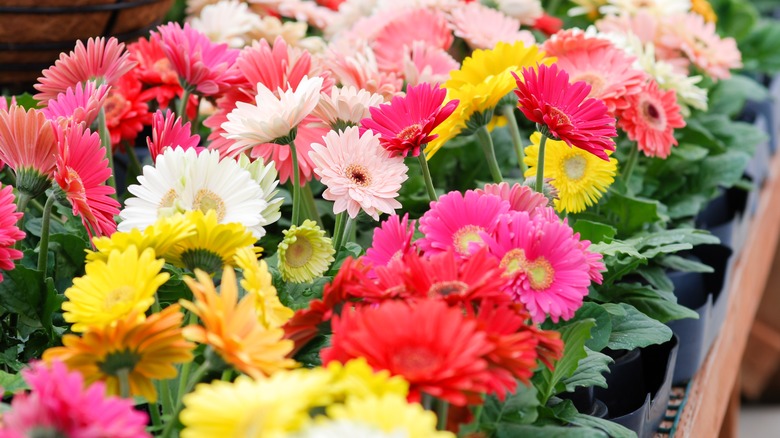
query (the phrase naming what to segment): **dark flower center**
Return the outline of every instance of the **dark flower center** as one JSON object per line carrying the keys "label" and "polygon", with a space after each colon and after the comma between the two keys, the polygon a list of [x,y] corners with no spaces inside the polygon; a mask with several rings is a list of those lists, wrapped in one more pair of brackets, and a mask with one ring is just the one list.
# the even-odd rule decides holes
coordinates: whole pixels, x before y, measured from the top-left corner
{"label": "dark flower center", "polygon": [[371,183],[371,177],[368,171],[365,166],[357,164],[351,164],[346,168],[345,173],[346,175],[351,181],[359,186],[364,187]]}

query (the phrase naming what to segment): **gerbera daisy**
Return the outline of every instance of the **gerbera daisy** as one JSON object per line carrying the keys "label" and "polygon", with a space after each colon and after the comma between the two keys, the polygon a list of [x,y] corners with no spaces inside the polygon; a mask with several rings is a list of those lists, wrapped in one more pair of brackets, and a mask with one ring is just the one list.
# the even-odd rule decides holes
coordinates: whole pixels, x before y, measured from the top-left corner
{"label": "gerbera daisy", "polygon": [[[562,141],[548,140],[545,153],[544,170],[545,177],[551,179],[550,184],[558,191],[558,197],[553,201],[557,212],[578,213],[597,203],[613,182],[617,169],[617,159],[610,157],[609,161],[602,160],[589,153],[577,148],[572,148]],[[532,144],[525,149],[525,159],[528,166],[525,176],[530,177],[535,176],[541,138],[541,134],[537,132],[530,137]]]}
{"label": "gerbera daisy", "polygon": [[404,255],[416,251],[412,245],[412,240],[415,230],[415,220],[409,221],[408,212],[402,218],[395,214],[390,216],[380,224],[380,226],[374,229],[371,246],[367,249],[363,260],[369,263],[373,267],[386,266],[392,261],[401,259]]}
{"label": "gerbera daisy", "polygon": [[403,78],[393,72],[380,71],[374,50],[366,44],[348,51],[336,50],[332,44],[322,60],[324,64],[342,86],[354,86],[359,89],[364,89],[372,93],[381,95],[387,100],[403,90]]}
{"label": "gerbera daisy", "polygon": [[407,169],[402,157],[392,155],[381,146],[379,136],[368,130],[360,135],[358,127],[350,127],[343,131],[330,131],[323,139],[324,144],[313,143],[310,157],[315,165],[315,172],[327,188],[322,195],[324,199],[334,201],[334,214],[346,211],[351,218],[356,218],[361,209],[377,221],[380,213],[391,214],[402,205],[395,199],[402,184],[407,178]]}
{"label": "gerbera daisy", "polygon": [[198,94],[205,96],[215,96],[223,93],[233,84],[238,81],[238,72],[232,67],[238,55],[238,50],[231,49],[225,44],[214,44],[203,34],[191,28],[186,22],[183,28],[179,23],[170,23],[157,27],[162,47],[172,66],[184,83],[186,88],[190,88]]}
{"label": "gerbera daisy", "polygon": [[128,231],[134,228],[143,229],[155,222],[158,218],[188,211],[197,210],[204,212],[215,210],[219,223],[239,223],[251,230],[257,239],[265,233],[257,227],[264,221],[261,213],[269,206],[263,197],[262,189],[253,179],[251,174],[239,166],[235,160],[228,158],[220,159],[218,151],[203,151],[199,153],[193,148],[187,150],[177,147],[167,149],[158,157],[154,166],[144,166],[143,175],[138,177],[139,184],[129,186],[128,191],[135,196],[125,201],[125,207],[119,214],[123,220],[118,227],[119,231]]}
{"label": "gerbera daisy", "polygon": [[431,202],[431,208],[419,219],[419,228],[424,236],[416,242],[418,246],[426,255],[430,255],[446,251],[450,248],[454,248],[463,257],[470,255],[472,244],[482,245],[481,232],[492,233],[499,215],[509,212],[509,203],[496,196],[479,194],[471,189],[463,194],[455,190],[443,196],[436,202]]}
{"label": "gerbera daisy", "polygon": [[690,60],[694,65],[703,70],[706,74],[714,79],[728,79],[731,75],[730,70],[742,67],[741,54],[734,37],[721,38],[716,31],[715,22],[706,22],[703,16],[690,12],[684,14],[680,14],[672,18],[667,31],[661,39],[665,46],[681,50]]}
{"label": "gerbera daisy", "polygon": [[158,109],[152,117],[152,136],[147,138],[147,145],[153,162],[168,148],[180,147],[185,150],[192,148],[199,150],[200,136],[192,133],[191,122],[183,123],[182,119],[169,110],[164,113]]}
{"label": "gerbera daisy", "polygon": [[52,124],[41,111],[34,109],[25,110],[19,106],[13,105],[6,111],[0,109],[0,160],[14,170],[16,178],[16,188],[25,196],[34,198],[43,193],[49,186],[57,161],[57,144],[54,130]]}
{"label": "gerbera daisy", "polygon": [[538,208],[542,208],[548,205],[549,201],[545,195],[535,191],[530,187],[516,183],[511,186],[506,181],[498,184],[486,184],[483,189],[476,189],[475,191],[480,194],[485,194],[497,196],[510,203],[510,210],[519,211],[524,211],[531,213]]}
{"label": "gerbera daisy", "polygon": [[535,22],[544,15],[544,12],[540,0],[496,0],[498,10],[512,17],[518,19],[523,25],[534,25]]}
{"label": "gerbera daisy", "polygon": [[436,85],[443,84],[449,77],[450,72],[459,68],[460,64],[445,50],[431,46],[422,41],[415,41],[411,45],[406,47],[404,53],[404,65],[403,74],[408,86],[414,86],[423,83],[428,83]]}
{"label": "gerbera daisy", "polygon": [[115,189],[105,183],[111,174],[104,148],[101,144],[98,133],[92,132],[82,124],[57,128],[58,146],[57,165],[54,175],[54,179],[72,206],[73,215],[80,216],[89,237],[111,235],[116,229],[115,217],[119,212],[119,202],[110,196],[115,193]]}
{"label": "gerbera daisy", "polygon": [[146,125],[151,123],[151,116],[146,98],[141,94],[142,84],[131,72],[119,78],[109,92],[103,108],[105,112],[106,121],[111,137],[111,142],[115,149],[122,141],[134,144],[136,138]]}
{"label": "gerbera daisy", "polygon": [[678,144],[674,136],[674,128],[683,128],[686,124],[680,113],[680,109],[676,101],[676,96],[673,90],[661,91],[655,81],[649,81],[645,86],[640,94],[633,96],[629,98],[629,106],[619,114],[619,125],[626,133],[631,140],[636,141],[639,148],[647,156],[665,158],[670,154],[672,146]]}
{"label": "gerbera daisy", "polygon": [[59,58],[52,67],[45,69],[34,88],[40,92],[33,97],[40,102],[45,103],[52,99],[56,99],[58,94],[66,92],[68,88],[76,86],[79,82],[94,81],[100,84],[112,85],[122,76],[134,67],[135,62],[129,59],[129,53],[125,51],[125,45],[113,37],[107,38],[101,37],[88,39],[86,47],[80,39],[78,40],[74,49],[69,54],[61,53]]}
{"label": "gerbera daisy", "polygon": [[10,409],[4,412],[0,435],[8,437],[22,437],[43,435],[50,436],[82,437],[93,436],[124,438],[152,438],[145,430],[148,418],[144,413],[134,410],[132,400],[105,395],[105,386],[100,382],[87,386],[81,374],[77,372],[69,372],[65,365],[56,361],[50,364],[35,361],[29,369],[22,370],[21,373],[30,388],[30,392],[16,394],[10,404]]}
{"label": "gerbera daisy", "polygon": [[293,310],[283,305],[280,301],[273,283],[273,279],[264,260],[258,260],[257,255],[253,249],[247,247],[243,247],[236,250],[233,264],[242,270],[241,287],[249,294],[254,296],[259,320],[266,328],[271,329],[282,328],[294,314]]}
{"label": "gerbera daisy", "polygon": [[[172,100],[177,96],[182,96],[183,90],[179,82],[179,77],[165,54],[158,34],[151,34],[148,39],[142,37],[127,46],[133,60],[137,62],[137,66],[132,70],[134,74],[145,86],[143,93],[145,100],[155,99],[158,104],[158,108],[167,108]],[[194,114],[188,112],[188,116],[194,116]],[[194,102],[198,99],[193,96]]]}
{"label": "gerbera daisy", "polygon": [[335,402],[341,402],[348,397],[374,397],[388,395],[396,395],[404,398],[408,395],[409,385],[401,376],[393,376],[386,370],[373,370],[368,364],[364,358],[360,357],[349,361],[343,364],[337,361],[330,362],[325,369],[331,375],[331,380],[328,385],[329,391]]}
{"label": "gerbera daisy", "polygon": [[68,300],[62,304],[63,316],[66,322],[73,323],[71,329],[75,332],[82,332],[91,327],[105,326],[134,312],[142,319],[143,313],[154,303],[156,290],[169,279],[169,274],[160,272],[165,262],[163,259],[156,259],[153,249],[147,249],[140,253],[133,245],[123,252],[115,250],[110,253],[107,261],[98,260],[85,265],[85,276],[74,278],[73,285],[64,292]]}
{"label": "gerbera daisy", "polygon": [[219,294],[209,274],[199,270],[195,272],[197,280],[186,276],[184,280],[193,293],[194,302],[180,300],[182,306],[194,313],[201,319],[203,325],[190,325],[184,328],[184,336],[196,342],[209,345],[213,349],[229,364],[246,374],[258,379],[281,370],[294,367],[297,362],[287,357],[293,347],[292,341],[282,339],[284,334],[283,329],[268,329],[259,321],[255,306],[255,298],[247,294],[239,300],[235,273],[232,268],[226,267],[223,272]]}
{"label": "gerbera daisy", "polygon": [[583,51],[587,52],[609,47],[613,44],[609,40],[591,34],[590,30],[586,32],[578,28],[564,29],[554,34],[542,44],[542,48],[549,56],[562,57],[571,52],[579,52]]}
{"label": "gerbera daisy", "polygon": [[281,218],[281,214],[280,210],[285,198],[280,197],[274,197],[280,192],[277,188],[279,181],[277,177],[277,172],[273,160],[266,165],[260,160],[251,161],[244,153],[238,157],[238,163],[240,167],[248,171],[252,177],[260,186],[263,194],[263,199],[267,202],[267,207],[261,211],[262,219],[258,225],[252,228],[253,232],[265,235],[265,227],[277,221]]}
{"label": "gerbera daisy", "polygon": [[380,95],[369,92],[365,90],[359,90],[353,86],[347,86],[345,87],[334,87],[330,94],[322,93],[318,104],[313,111],[312,115],[318,118],[327,127],[331,129],[336,130],[359,125],[362,120],[370,115],[369,109],[375,107],[384,102],[384,98]]}
{"label": "gerbera daisy", "polygon": [[[400,375],[410,383],[409,401],[418,402],[423,392],[460,406],[481,400],[477,394],[486,390],[485,380],[487,364],[483,357],[491,348],[483,333],[478,330],[476,322],[465,317],[460,309],[450,307],[438,300],[422,300],[411,306],[404,302],[386,302],[374,307],[363,307],[333,318],[331,345],[321,351],[323,362],[339,361],[343,363],[357,357],[364,357],[375,370],[386,369],[393,375]],[[383,333],[379,338],[375,333]]]}
{"label": "gerbera daisy", "polygon": [[[17,241],[24,239],[25,233],[17,227],[18,220],[23,216],[23,212],[18,212],[13,191],[13,187],[9,185],[4,186],[0,185],[0,270],[7,271],[14,269],[15,266],[13,260],[21,259],[23,255],[22,251],[12,248]],[[0,283],[3,277],[0,273]]]}
{"label": "gerbera daisy", "polygon": [[96,251],[88,250],[86,258],[88,262],[99,260],[107,261],[112,251],[116,250],[123,252],[133,245],[141,252],[148,248],[153,249],[155,253],[161,256],[169,252],[178,241],[188,237],[195,233],[195,224],[189,221],[182,220],[178,214],[174,216],[161,218],[143,230],[135,228],[127,232],[115,232],[109,236],[93,237],[92,243]]}
{"label": "gerbera daisy", "polygon": [[85,81],[68,88],[65,92],[57,94],[57,97],[48,101],[46,108],[40,110],[45,114],[48,119],[56,121],[61,124],[71,123],[76,124],[83,122],[87,126],[91,126],[98,116],[99,109],[103,106],[110,87],[105,84],[97,85],[91,81]]}
{"label": "gerbera daisy", "polygon": [[489,49],[495,46],[498,42],[513,43],[520,40],[527,45],[532,45],[536,42],[533,34],[526,30],[520,30],[520,22],[516,19],[510,17],[498,10],[485,6],[478,2],[463,4],[449,12],[449,20],[455,35],[463,39],[473,49]]}
{"label": "gerbera daisy", "polygon": [[409,46],[415,41],[423,41],[430,45],[448,51],[454,40],[446,18],[442,12],[429,8],[416,8],[405,10],[394,17],[384,26],[371,43],[371,47],[376,55],[378,68],[383,71],[399,73],[403,71],[403,46]]}
{"label": "gerbera daisy", "polygon": [[[80,337],[71,333],[62,337],[63,346],[51,348],[44,352],[43,359],[47,361],[63,361],[71,370],[78,371],[85,376],[87,385],[100,380],[105,383],[109,394],[127,396],[139,395],[151,402],[157,401],[157,393],[153,381],[175,378],[178,374],[175,364],[192,362],[194,345],[184,339],[181,326],[184,316],[178,305],[174,304],[157,313],[153,313],[145,319],[135,311],[109,325],[91,327]],[[122,375],[126,376],[127,382],[122,382]],[[122,394],[124,384],[128,393]]]}
{"label": "gerbera daisy", "polygon": [[500,265],[505,268],[505,276],[510,279],[508,290],[516,300],[524,304],[535,322],[543,322],[548,314],[555,323],[561,318],[566,320],[572,317],[577,309],[582,305],[583,297],[587,295],[590,282],[587,254],[582,248],[579,238],[566,223],[560,221],[554,214],[550,215],[540,212],[530,215],[525,212],[512,212],[500,217],[492,235],[481,233],[492,254],[500,260]]}
{"label": "gerbera daisy", "polygon": [[250,36],[255,29],[261,26],[261,20],[259,15],[251,11],[247,3],[236,0],[223,0],[214,4],[205,6],[197,16],[192,16],[188,22],[193,29],[204,34],[214,43],[224,43],[233,48],[239,49],[252,40]]}
{"label": "gerbera daisy", "polygon": [[284,239],[278,244],[278,251],[279,269],[284,280],[299,283],[309,282],[323,274],[334,260],[335,250],[332,245],[331,239],[325,236],[325,232],[319,228],[315,222],[307,219],[299,226],[294,225],[283,231]]}

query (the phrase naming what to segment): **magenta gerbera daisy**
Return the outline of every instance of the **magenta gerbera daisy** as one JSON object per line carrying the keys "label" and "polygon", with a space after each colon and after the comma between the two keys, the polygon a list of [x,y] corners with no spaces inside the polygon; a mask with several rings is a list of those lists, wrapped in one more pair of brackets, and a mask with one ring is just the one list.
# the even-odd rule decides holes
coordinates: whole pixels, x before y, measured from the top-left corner
{"label": "magenta gerbera daisy", "polygon": [[158,109],[152,118],[152,136],[147,138],[147,144],[153,161],[168,148],[180,147],[185,150],[191,148],[199,149],[200,136],[197,134],[192,134],[191,123],[182,124],[182,120],[169,110],[164,113]]}
{"label": "magenta gerbera daisy", "polygon": [[[13,248],[14,244],[25,237],[25,233],[17,227],[17,222],[21,218],[23,213],[17,211],[12,186],[8,185],[0,188],[0,270],[6,271],[14,269],[14,260],[22,259],[23,253]],[[2,275],[0,275],[0,282],[3,280]]]}
{"label": "magenta gerbera daisy", "polygon": [[93,81],[85,81],[68,88],[65,92],[58,94],[57,97],[48,101],[47,107],[41,110],[48,119],[61,123],[64,119],[65,123],[79,123],[83,122],[88,126],[92,125],[105,101],[110,88],[107,84],[96,85]]}
{"label": "magenta gerbera daisy", "polygon": [[654,81],[649,81],[640,93],[628,99],[629,106],[619,114],[619,125],[627,134],[630,139],[637,142],[639,149],[647,156],[665,158],[670,154],[673,145],[677,145],[677,141],[674,137],[674,129],[684,127],[686,123],[681,114],[676,95],[674,90],[663,91],[659,89],[658,84]]}
{"label": "magenta gerbera daisy", "polygon": [[367,250],[363,260],[372,265],[372,269],[368,274],[373,274],[373,267],[387,266],[392,261],[401,259],[406,254],[413,252],[412,239],[415,229],[415,220],[409,221],[408,213],[402,217],[394,214],[381,223],[380,227],[374,229],[372,244]]}
{"label": "magenta gerbera daisy", "polygon": [[615,145],[611,138],[616,136],[615,119],[609,116],[607,107],[602,100],[587,97],[591,91],[591,86],[584,82],[569,83],[569,74],[554,64],[550,66],[541,65],[536,68],[523,68],[521,79],[513,72],[518,88],[515,92],[519,100],[519,108],[528,119],[537,124],[543,133],[565,142],[571,146],[585,150],[605,160],[610,160],[606,150],[615,150]]}
{"label": "magenta gerbera daisy", "polygon": [[510,204],[497,196],[483,194],[470,190],[464,194],[454,191],[444,195],[437,201],[431,203],[431,208],[419,219],[419,229],[425,236],[417,241],[418,247],[427,255],[432,255],[453,248],[462,256],[468,256],[471,252],[471,244],[482,244],[481,232],[492,233],[496,224],[496,220],[500,215],[509,212]]}

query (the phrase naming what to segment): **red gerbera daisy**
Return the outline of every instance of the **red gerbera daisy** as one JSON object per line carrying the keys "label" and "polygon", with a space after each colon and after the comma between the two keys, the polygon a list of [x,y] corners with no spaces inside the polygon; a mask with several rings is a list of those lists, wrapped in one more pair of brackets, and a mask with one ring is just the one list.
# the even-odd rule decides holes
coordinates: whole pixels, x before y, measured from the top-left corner
{"label": "red gerbera daisy", "polygon": [[439,300],[423,300],[411,306],[403,302],[387,302],[374,307],[363,307],[334,318],[332,324],[333,334],[331,347],[322,350],[321,354],[324,364],[335,360],[344,363],[353,358],[364,357],[375,370],[387,370],[393,375],[400,375],[410,383],[409,400],[418,403],[424,393],[440,398],[458,406],[481,403],[480,393],[486,392],[488,385],[487,363],[482,357],[494,348],[486,339],[486,334],[478,329],[477,322],[463,315],[460,309],[451,307]]}
{"label": "red gerbera daisy", "polygon": [[681,115],[674,90],[664,91],[660,90],[657,83],[652,80],[646,83],[641,93],[628,98],[628,106],[620,115],[619,125],[627,134],[630,139],[637,142],[639,149],[647,156],[665,158],[670,154],[672,146],[679,144],[674,137],[674,128],[683,128],[686,124]]}
{"label": "red gerbera daisy", "polygon": [[446,97],[446,90],[435,85],[423,83],[408,89],[406,95],[394,97],[390,103],[370,108],[371,118],[366,118],[361,121],[361,135],[367,128],[380,135],[380,143],[392,156],[403,155],[405,158],[410,151],[413,157],[419,156],[421,147],[439,136],[430,133],[453,113],[458,104],[458,100],[452,100],[442,106]]}
{"label": "red gerbera daisy", "polygon": [[117,80],[116,85],[110,90],[104,106],[106,121],[111,137],[111,143],[115,148],[122,141],[127,141],[133,144],[138,134],[142,131],[144,126],[151,123],[151,115],[148,110],[148,105],[141,95],[141,83],[132,73],[128,73]]}
{"label": "red gerbera daisy", "polygon": [[570,84],[568,74],[554,64],[550,66],[541,65],[534,69],[524,68],[522,72],[523,80],[513,72],[518,88],[515,92],[519,100],[519,108],[528,119],[538,124],[542,132],[565,142],[570,145],[587,151],[605,160],[610,160],[605,150],[615,150],[615,145],[611,138],[616,136],[615,119],[608,115],[608,109],[602,100],[587,98],[591,90],[591,86],[581,81]]}

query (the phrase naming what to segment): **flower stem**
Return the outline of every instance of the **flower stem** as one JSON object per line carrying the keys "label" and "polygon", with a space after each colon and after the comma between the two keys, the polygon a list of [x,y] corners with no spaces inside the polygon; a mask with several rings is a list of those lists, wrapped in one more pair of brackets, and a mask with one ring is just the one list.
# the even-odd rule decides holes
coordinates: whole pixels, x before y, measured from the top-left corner
{"label": "flower stem", "polygon": [[[26,209],[27,205],[31,198],[30,196],[23,192],[19,192],[16,201],[17,207],[17,211],[23,213],[17,222],[17,225],[20,230],[24,230],[24,224],[26,216]],[[20,249],[22,240],[14,242],[14,249]]]}
{"label": "flower stem", "polygon": [[420,164],[428,195],[431,201],[438,201],[438,197],[437,197],[430,173],[425,154],[421,152],[417,157]]}
{"label": "flower stem", "polygon": [[170,379],[166,379],[161,381],[161,392],[160,396],[163,412],[165,414],[172,414],[174,407],[173,402],[171,398]]}
{"label": "flower stem", "polygon": [[161,436],[162,438],[166,438],[170,436],[175,426],[178,422],[178,417],[182,407],[182,402],[183,395],[190,392],[196,383],[200,381],[205,376],[209,369],[210,365],[207,359],[199,367],[187,382],[180,382],[185,391],[179,391],[182,393],[182,397],[178,398],[177,402],[172,414],[172,417],[167,424]]}
{"label": "flower stem", "polygon": [[297,152],[294,141],[290,141],[289,145],[291,152],[293,164],[293,170],[290,176],[293,187],[293,202],[292,225],[300,225],[300,205],[301,201],[300,184]]}
{"label": "flower stem", "polygon": [[338,242],[339,247],[343,246],[349,241],[354,230],[355,221],[356,220],[347,215],[345,221],[346,223],[344,231],[341,237],[340,242]]}
{"label": "flower stem", "polygon": [[[177,103],[177,113],[181,120],[182,125],[186,124],[188,120],[187,112],[186,112],[188,100],[191,93],[188,86],[183,87],[183,92],[181,97]],[[195,132],[195,128],[193,125],[193,132]]]}
{"label": "flower stem", "polygon": [[629,185],[632,174],[638,160],[639,152],[638,147],[633,147],[630,152],[623,170],[623,179],[625,183],[626,187],[630,186]]}
{"label": "flower stem", "polygon": [[500,169],[497,162],[492,138],[486,126],[482,125],[476,132],[481,146],[485,155],[489,169],[495,183],[499,183],[503,181]]}
{"label": "flower stem", "polygon": [[339,243],[341,240],[344,233],[347,221],[346,219],[347,215],[346,211],[337,214],[336,217],[333,234],[333,238],[332,240],[335,250],[338,251],[340,247]]}
{"label": "flower stem", "polygon": [[232,369],[229,368],[224,370],[221,376],[221,380],[229,382],[231,381],[232,375],[233,374]]}
{"label": "flower stem", "polygon": [[111,173],[107,181],[107,185],[113,188],[114,192],[111,196],[115,199],[117,199],[117,195],[115,177],[114,178],[115,170],[113,156],[113,151],[110,133],[107,124],[105,112],[105,108],[101,107],[98,114],[98,129],[101,142],[106,151],[106,155]]}
{"label": "flower stem", "polygon": [[513,144],[521,173],[524,177],[527,167],[524,161],[525,156],[522,141],[522,137],[514,112],[515,107],[512,105],[506,105],[502,107],[502,112],[507,120],[510,134]]}
{"label": "flower stem", "polygon": [[160,413],[160,404],[156,402],[154,403],[149,403],[148,407],[153,426],[156,431],[162,429],[162,421]]}
{"label": "flower stem", "polygon": [[39,245],[39,249],[37,269],[42,272],[46,272],[48,253],[49,234],[51,213],[55,197],[52,193],[47,199],[42,216],[41,237]]}
{"label": "flower stem", "polygon": [[[176,398],[177,401],[183,397],[184,393],[185,387],[189,378],[190,370],[191,372],[192,361],[185,363],[182,367],[181,372],[179,378],[179,383]],[[196,313],[188,312],[189,313],[187,325],[192,325],[196,323],[197,317]]]}
{"label": "flower stem", "polygon": [[446,430],[448,413],[448,409],[449,405],[447,401],[440,399],[439,398],[436,402],[437,426],[437,430]]}
{"label": "flower stem", "polygon": [[126,187],[137,181],[137,177],[142,174],[142,166],[135,151],[135,147],[131,144],[127,144],[126,149],[129,161],[128,172],[126,178]]}
{"label": "flower stem", "polygon": [[120,397],[125,398],[130,398],[130,389],[129,374],[130,370],[125,367],[117,370],[117,376],[119,384]]}
{"label": "flower stem", "polygon": [[315,220],[320,228],[324,227],[318,210],[315,201],[313,193],[310,184],[304,184],[301,188],[301,190],[303,205],[302,207],[306,209],[306,217],[310,219]]}
{"label": "flower stem", "polygon": [[544,181],[544,170],[545,148],[548,137],[542,132],[538,155],[538,159],[536,173],[536,181],[535,190],[540,193],[543,193]]}

